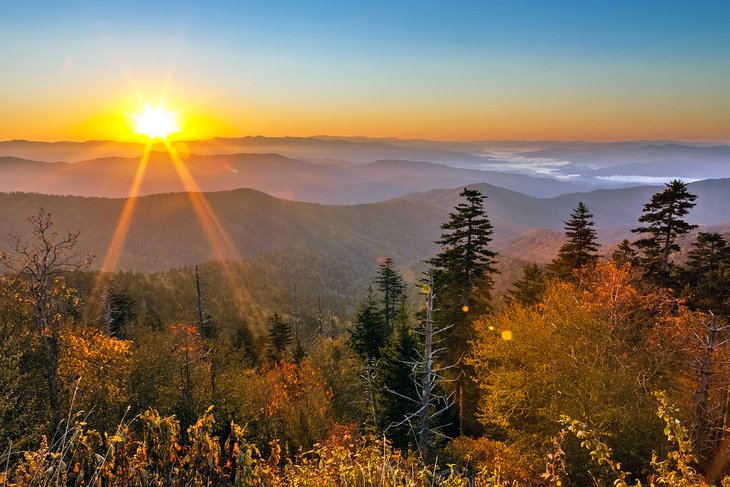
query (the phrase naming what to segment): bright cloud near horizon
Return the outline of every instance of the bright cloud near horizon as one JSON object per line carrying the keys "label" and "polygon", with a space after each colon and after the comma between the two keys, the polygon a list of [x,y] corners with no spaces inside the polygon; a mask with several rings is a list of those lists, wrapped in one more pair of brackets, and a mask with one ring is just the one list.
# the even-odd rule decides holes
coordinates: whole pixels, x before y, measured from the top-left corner
{"label": "bright cloud near horizon", "polygon": [[664,139],[730,141],[730,1],[619,0],[610,2],[482,1],[465,2],[409,1],[359,1],[101,2],[72,0],[67,2],[6,2],[0,20],[0,139],[71,140],[103,139],[136,140],[134,120],[148,106],[163,105],[178,116],[180,138],[251,135],[300,136],[323,134],[449,139],[553,139],[576,140]]}

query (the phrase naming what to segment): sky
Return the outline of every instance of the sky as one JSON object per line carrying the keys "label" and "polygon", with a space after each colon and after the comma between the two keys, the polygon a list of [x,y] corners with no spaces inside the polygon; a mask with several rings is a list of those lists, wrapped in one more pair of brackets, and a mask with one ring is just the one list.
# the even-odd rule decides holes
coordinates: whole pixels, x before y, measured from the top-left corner
{"label": "sky", "polygon": [[593,140],[681,140],[730,141],[730,3],[726,1],[615,0],[547,1],[377,1],[251,1],[103,2],[91,1],[21,2],[0,0],[0,140],[17,139],[48,140],[135,139],[131,119],[147,105],[156,106],[163,98],[166,109],[177,112],[183,139],[253,135],[280,136],[331,135],[469,140],[526,139]]}

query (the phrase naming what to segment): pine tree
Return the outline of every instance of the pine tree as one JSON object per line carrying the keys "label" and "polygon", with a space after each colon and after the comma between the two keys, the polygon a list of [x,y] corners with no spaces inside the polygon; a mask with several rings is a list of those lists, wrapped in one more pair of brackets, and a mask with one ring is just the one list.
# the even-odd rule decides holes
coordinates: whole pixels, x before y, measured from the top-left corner
{"label": "pine tree", "polygon": [[560,278],[565,279],[570,278],[574,270],[580,269],[586,266],[594,265],[598,260],[596,238],[594,227],[593,215],[581,200],[571,214],[571,218],[565,222],[565,234],[567,241],[562,245],[556,258],[547,266],[548,270]]}
{"label": "pine tree", "polygon": [[730,264],[730,248],[724,237],[718,233],[699,232],[696,239],[692,244],[692,249],[688,252],[687,265],[687,270],[690,276],[690,281],[696,281],[704,275],[717,270],[720,265],[725,264]]}
{"label": "pine tree", "polygon": [[233,345],[236,350],[240,352],[240,356],[248,366],[254,366],[258,364],[259,359],[255,342],[253,335],[248,324],[245,320],[241,320],[236,326],[233,337]]}
{"label": "pine tree", "polygon": [[412,330],[404,323],[396,323],[390,339],[383,349],[381,358],[378,362],[376,369],[378,392],[376,398],[380,415],[379,419],[381,427],[396,447],[405,449],[413,440],[410,423],[405,420],[416,408],[418,403],[418,397],[414,382],[413,364],[418,360],[418,340]]}
{"label": "pine tree", "polygon": [[383,317],[385,321],[386,330],[392,330],[396,318],[399,311],[400,303],[405,291],[405,283],[401,275],[397,272],[392,258],[388,257],[380,265],[380,269],[375,281],[382,296],[382,305]]}
{"label": "pine tree", "polygon": [[496,253],[489,249],[492,232],[492,226],[487,217],[484,207],[485,196],[478,190],[465,188],[460,194],[466,201],[459,203],[449,217],[449,221],[440,227],[445,231],[437,242],[442,246],[441,252],[427,262],[434,267],[434,287],[440,303],[437,320],[442,323],[455,325],[453,336],[460,338],[460,343],[451,345],[451,356],[457,356],[465,351],[467,336],[464,326],[467,321],[465,313],[470,311],[476,316],[489,310],[493,280],[492,275],[497,272],[495,259]]}
{"label": "pine tree", "polygon": [[693,286],[689,286],[690,293],[686,297],[691,307],[704,311],[709,311],[716,315],[725,317],[726,320],[730,320],[730,264],[722,263],[716,269],[702,276]]}
{"label": "pine tree", "polygon": [[684,272],[685,284],[684,295],[690,305],[695,308],[730,317],[730,247],[724,237],[717,233],[700,232],[692,245],[692,249],[688,252],[687,267]]}
{"label": "pine tree", "polygon": [[377,303],[372,287],[369,287],[367,296],[361,304],[356,316],[353,330],[351,330],[350,343],[355,352],[364,360],[373,362],[380,357],[381,349],[388,339],[384,316]]}
{"label": "pine tree", "polygon": [[492,227],[484,208],[484,196],[479,190],[466,188],[459,194],[466,200],[459,203],[449,217],[449,221],[440,226],[444,232],[438,242],[442,247],[441,252],[427,262],[433,267],[433,286],[439,305],[434,311],[434,321],[451,329],[444,341],[445,350],[443,356],[448,363],[459,364],[453,368],[455,395],[459,405],[457,413],[460,434],[465,432],[464,423],[467,430],[477,431],[479,427],[475,414],[478,394],[469,377],[470,369],[461,360],[468,351],[468,343],[472,336],[472,319],[490,311],[491,292],[493,287],[493,276],[496,272],[496,253],[490,249]]}
{"label": "pine tree", "polygon": [[676,242],[677,237],[685,234],[698,226],[687,223],[683,218],[695,204],[696,196],[688,191],[686,183],[679,180],[674,180],[665,185],[664,190],[653,195],[651,201],[644,205],[643,213],[638,222],[647,224],[631,231],[645,236],[633,243],[642,251],[641,263],[647,271],[648,277],[666,286],[670,281],[670,261],[671,253],[681,249]]}
{"label": "pine tree", "polygon": [[629,264],[633,266],[638,265],[638,254],[631,243],[628,239],[625,239],[619,243],[618,247],[614,251],[611,258],[617,265],[622,266]]}
{"label": "pine tree", "polygon": [[292,342],[294,338],[292,327],[288,322],[284,321],[278,313],[274,313],[268,320],[268,327],[269,331],[268,335],[269,343],[269,350],[272,360],[277,361],[281,360],[286,352],[288,347]]}
{"label": "pine tree", "polygon": [[165,324],[157,311],[152,307],[151,308],[148,304],[146,313],[143,321],[151,330],[156,331],[161,331],[165,328]]}
{"label": "pine tree", "polygon": [[107,298],[108,317],[109,317],[108,327],[110,334],[118,338],[126,338],[128,328],[137,318],[138,314],[136,310],[136,301],[131,295],[126,288],[116,289],[113,286],[109,291]]}
{"label": "pine tree", "polygon": [[533,306],[539,303],[546,288],[547,284],[545,274],[536,263],[529,263],[523,269],[523,276],[512,283],[512,289],[507,290],[506,302],[511,303],[518,303],[524,306]]}
{"label": "pine tree", "polygon": [[301,364],[306,357],[306,351],[302,345],[301,341],[298,337],[295,341],[295,346],[292,352],[292,359],[295,364]]}
{"label": "pine tree", "polygon": [[372,426],[377,427],[380,423],[376,394],[375,374],[376,364],[381,355],[383,347],[389,337],[386,331],[385,320],[376,300],[372,287],[369,287],[367,296],[361,304],[356,316],[354,327],[351,333],[349,344],[365,363],[365,378],[368,388],[368,400],[372,414]]}

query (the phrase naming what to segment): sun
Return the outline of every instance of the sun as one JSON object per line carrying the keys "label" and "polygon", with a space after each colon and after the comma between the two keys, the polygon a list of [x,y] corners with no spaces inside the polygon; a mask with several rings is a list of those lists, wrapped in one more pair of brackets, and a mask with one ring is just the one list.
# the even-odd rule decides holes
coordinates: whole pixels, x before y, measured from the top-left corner
{"label": "sun", "polygon": [[141,134],[145,135],[151,139],[166,139],[168,135],[175,133],[180,131],[177,120],[177,114],[172,112],[167,112],[161,104],[155,108],[145,106],[144,112],[134,116],[134,123],[135,133]]}

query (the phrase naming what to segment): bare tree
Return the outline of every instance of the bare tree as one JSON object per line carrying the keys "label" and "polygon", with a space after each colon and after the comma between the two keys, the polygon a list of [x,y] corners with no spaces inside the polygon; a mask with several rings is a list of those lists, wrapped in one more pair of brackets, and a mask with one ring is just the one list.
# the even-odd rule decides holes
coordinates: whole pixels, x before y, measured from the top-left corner
{"label": "bare tree", "polygon": [[18,299],[30,306],[32,313],[32,320],[39,337],[46,371],[49,403],[53,414],[54,424],[59,424],[61,417],[61,408],[57,375],[60,353],[60,330],[69,317],[69,311],[79,305],[75,293],[64,284],[62,278],[62,273],[89,267],[94,256],[81,256],[75,249],[80,231],[73,231],[60,235],[52,229],[53,223],[50,214],[40,207],[37,214],[29,218],[33,238],[29,242],[15,236],[12,240],[12,255],[7,253],[0,255],[0,263],[15,274]]}
{"label": "bare tree", "polygon": [[[721,405],[716,401],[711,401],[712,392],[723,391],[727,395],[728,383],[726,377],[717,377],[718,368],[724,369],[727,363],[719,363],[717,355],[730,340],[726,336],[730,326],[722,323],[718,316],[711,313],[705,322],[704,335],[694,334],[699,342],[701,351],[696,360],[696,369],[698,373],[697,387],[694,392],[694,402],[692,438],[692,442],[695,453],[699,456],[714,449],[721,438],[718,438],[717,432],[722,431],[721,437],[727,429],[725,423],[720,427],[719,423],[727,422],[727,396]],[[717,409],[722,409],[721,413],[717,414]]]}
{"label": "bare tree", "polygon": [[444,341],[439,335],[449,330],[451,326],[440,327],[436,326],[433,319],[435,298],[433,282],[433,272],[429,270],[428,275],[426,319],[423,328],[420,332],[423,336],[423,352],[418,351],[418,358],[409,364],[413,371],[413,382],[417,393],[414,399],[398,392],[386,388],[390,392],[413,402],[416,408],[395,426],[409,424],[415,438],[417,447],[422,457],[428,461],[436,439],[447,437],[442,431],[446,424],[440,424],[439,418],[454,406],[453,392],[446,395],[438,393],[443,385],[457,379],[447,379],[444,374],[447,370],[453,369],[457,364],[442,366],[437,365],[439,356],[446,348],[440,344]]}

